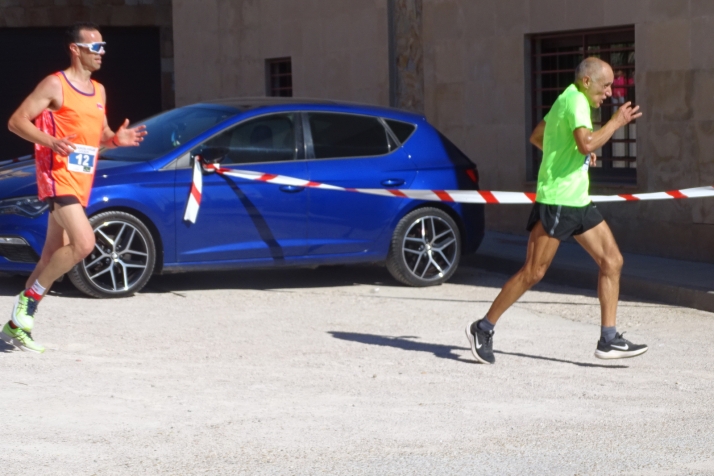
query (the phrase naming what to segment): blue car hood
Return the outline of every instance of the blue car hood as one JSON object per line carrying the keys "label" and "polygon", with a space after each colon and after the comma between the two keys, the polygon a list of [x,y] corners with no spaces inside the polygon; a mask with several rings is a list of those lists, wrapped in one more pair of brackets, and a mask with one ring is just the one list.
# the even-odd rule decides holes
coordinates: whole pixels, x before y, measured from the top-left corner
{"label": "blue car hood", "polygon": [[[37,195],[37,186],[34,157],[32,156],[26,156],[9,161],[0,162],[0,199]],[[120,175],[136,173],[138,169],[145,170],[147,169],[154,170],[152,166],[144,162],[143,163],[108,160],[99,160],[95,178],[95,182],[104,175],[111,175],[113,179]]]}

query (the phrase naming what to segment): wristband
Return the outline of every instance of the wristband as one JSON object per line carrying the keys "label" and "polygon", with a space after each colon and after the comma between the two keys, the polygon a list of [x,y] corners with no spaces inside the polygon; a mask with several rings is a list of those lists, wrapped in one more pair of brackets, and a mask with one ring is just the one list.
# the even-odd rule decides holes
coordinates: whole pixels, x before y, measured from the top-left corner
{"label": "wristband", "polygon": [[111,143],[116,147],[120,147],[120,145],[115,142],[116,135],[114,136],[113,137]]}

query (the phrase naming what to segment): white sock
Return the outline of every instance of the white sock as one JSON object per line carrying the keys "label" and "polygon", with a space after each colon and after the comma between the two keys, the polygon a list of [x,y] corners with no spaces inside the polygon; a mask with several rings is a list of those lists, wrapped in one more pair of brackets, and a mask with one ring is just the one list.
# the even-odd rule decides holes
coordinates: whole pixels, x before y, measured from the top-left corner
{"label": "white sock", "polygon": [[46,288],[41,285],[38,280],[36,280],[30,289],[31,291],[41,297],[43,296],[46,290]]}

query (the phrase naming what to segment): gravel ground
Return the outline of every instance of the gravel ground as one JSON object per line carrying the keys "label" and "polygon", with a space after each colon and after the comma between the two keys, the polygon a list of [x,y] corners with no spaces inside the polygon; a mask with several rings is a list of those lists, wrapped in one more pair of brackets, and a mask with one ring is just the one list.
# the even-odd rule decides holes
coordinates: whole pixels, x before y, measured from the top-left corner
{"label": "gravel ground", "polygon": [[[622,298],[619,328],[633,341],[649,343],[650,351],[638,358],[607,363],[592,357],[599,334],[599,308],[594,292],[553,285],[538,285],[504,316],[495,333],[496,366],[473,363],[463,329],[467,320],[482,316],[507,277],[463,267],[449,285],[416,290],[396,285],[382,268],[340,267],[311,270],[257,271],[156,277],[142,294],[121,301],[82,298],[68,283],[60,283],[39,308],[35,338],[49,349],[41,356],[0,347],[0,409],[5,418],[0,441],[2,474],[103,475],[182,474],[446,474],[714,474],[714,369],[714,314]],[[24,280],[0,277],[0,308],[8,311]]]}

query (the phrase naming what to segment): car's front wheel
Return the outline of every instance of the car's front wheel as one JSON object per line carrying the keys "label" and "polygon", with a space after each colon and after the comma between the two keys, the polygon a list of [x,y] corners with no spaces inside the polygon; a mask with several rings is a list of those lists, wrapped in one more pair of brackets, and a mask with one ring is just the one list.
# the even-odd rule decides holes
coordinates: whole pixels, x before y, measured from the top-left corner
{"label": "car's front wheel", "polygon": [[397,225],[394,232],[386,264],[389,271],[395,279],[410,286],[421,287],[441,284],[448,280],[457,269],[461,254],[461,237],[459,229],[454,220],[445,212],[436,208],[428,207],[415,210],[406,215]]}
{"label": "car's front wheel", "polygon": [[107,211],[91,217],[90,222],[94,230],[96,242],[93,252],[71,270],[68,275],[72,283],[82,292],[90,296],[100,298],[113,298],[129,296],[141,290],[152,276],[156,260],[156,247],[151,233],[143,222],[131,214],[119,211]]}

